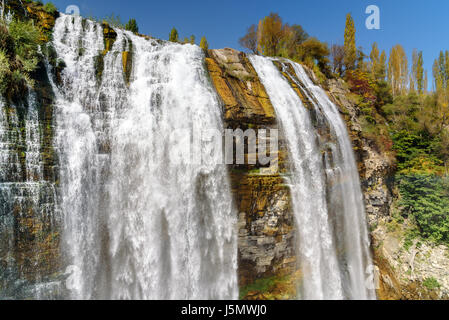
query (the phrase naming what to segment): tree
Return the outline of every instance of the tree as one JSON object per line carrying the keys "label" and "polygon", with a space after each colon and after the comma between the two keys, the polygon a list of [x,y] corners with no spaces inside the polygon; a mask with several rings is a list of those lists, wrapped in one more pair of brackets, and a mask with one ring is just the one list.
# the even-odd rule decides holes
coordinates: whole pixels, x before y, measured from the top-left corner
{"label": "tree", "polygon": [[344,61],[346,70],[354,70],[357,57],[357,52],[355,35],[356,31],[354,23],[352,16],[348,13],[346,18],[346,22],[344,38],[344,46],[345,54]]}
{"label": "tree", "polygon": [[239,43],[242,47],[247,49],[251,51],[252,53],[257,54],[258,41],[257,40],[257,29],[256,25],[251,25],[247,30],[247,32],[243,37],[239,39]]}
{"label": "tree", "polygon": [[169,37],[169,41],[174,42],[179,42],[179,36],[178,32],[176,28],[173,28],[170,33]]}
{"label": "tree", "polygon": [[368,69],[367,63],[365,61],[366,56],[364,52],[362,47],[359,47],[357,50],[356,55],[357,59],[356,60],[356,69],[357,69],[363,72],[367,73]]}
{"label": "tree", "polygon": [[309,38],[309,36],[300,25],[294,25],[290,26],[287,24],[282,27],[283,29],[283,35],[281,41],[279,45],[280,46],[278,54],[281,56],[293,59],[297,59],[298,53],[302,44]]}
{"label": "tree", "polygon": [[387,76],[387,56],[385,51],[383,50],[381,54],[379,63],[378,68],[376,72],[376,79],[379,80],[385,81],[385,80]]}
{"label": "tree", "polygon": [[206,37],[203,36],[201,39],[200,43],[200,47],[204,50],[208,50],[209,46],[208,41],[207,43]]}
{"label": "tree", "polygon": [[298,59],[303,62],[311,68],[315,64],[319,67],[321,72],[323,72],[326,76],[330,76],[329,61],[328,57],[330,52],[328,47],[326,43],[324,43],[313,37],[311,37],[304,41],[299,48],[298,55]]}
{"label": "tree", "polygon": [[340,76],[342,76],[343,72],[344,62],[344,46],[335,44],[331,47],[330,53],[332,60],[332,72]]}
{"label": "tree", "polygon": [[280,49],[280,44],[285,32],[282,21],[281,17],[276,13],[272,13],[260,21],[258,31],[258,44],[259,46],[258,51],[262,52],[265,56],[278,56]]}
{"label": "tree", "polygon": [[195,43],[196,38],[195,37],[194,35],[191,35],[190,40],[189,39],[190,44],[194,45]]}
{"label": "tree", "polygon": [[422,51],[418,52],[415,48],[413,51],[412,58],[412,72],[410,88],[412,90],[416,89],[416,90],[419,94],[423,94],[424,84],[424,79],[423,58]]}
{"label": "tree", "polygon": [[125,25],[125,29],[134,33],[139,33],[139,28],[136,19],[133,18],[128,21],[129,22]]}
{"label": "tree", "polygon": [[391,50],[388,65],[388,79],[392,89],[393,96],[395,96],[404,93],[407,88],[408,80],[409,80],[408,75],[408,63],[406,55],[404,50],[402,46],[398,44],[394,46]]}

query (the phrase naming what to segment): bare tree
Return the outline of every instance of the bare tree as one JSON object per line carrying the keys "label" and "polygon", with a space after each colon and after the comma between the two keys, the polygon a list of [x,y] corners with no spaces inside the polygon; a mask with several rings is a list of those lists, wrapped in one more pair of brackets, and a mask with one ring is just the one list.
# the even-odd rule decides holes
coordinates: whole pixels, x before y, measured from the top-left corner
{"label": "bare tree", "polygon": [[252,53],[257,54],[257,48],[258,44],[257,35],[257,29],[256,25],[253,25],[249,27],[245,36],[239,39],[239,44],[243,47],[251,51]]}
{"label": "bare tree", "polygon": [[344,60],[345,53],[344,46],[336,44],[333,44],[331,48],[332,68],[332,72],[337,74],[340,76],[343,74]]}

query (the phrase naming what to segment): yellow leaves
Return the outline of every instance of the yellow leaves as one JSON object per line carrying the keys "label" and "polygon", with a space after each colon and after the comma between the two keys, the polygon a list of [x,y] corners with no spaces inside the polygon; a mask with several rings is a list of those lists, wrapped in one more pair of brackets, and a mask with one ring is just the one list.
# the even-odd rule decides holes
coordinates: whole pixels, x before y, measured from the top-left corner
{"label": "yellow leaves", "polygon": [[404,49],[401,45],[397,44],[391,49],[390,56],[388,64],[388,79],[391,85],[393,93],[393,96],[404,93],[407,88],[409,78],[408,67],[408,62],[406,54]]}

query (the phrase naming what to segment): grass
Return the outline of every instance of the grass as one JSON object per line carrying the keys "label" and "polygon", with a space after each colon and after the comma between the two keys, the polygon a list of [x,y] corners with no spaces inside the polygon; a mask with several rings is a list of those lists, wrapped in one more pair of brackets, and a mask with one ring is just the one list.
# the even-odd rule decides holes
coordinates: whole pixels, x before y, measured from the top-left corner
{"label": "grass", "polygon": [[425,279],[423,283],[424,286],[430,290],[434,290],[435,289],[440,288],[441,285],[439,283],[434,277],[430,277],[426,279]]}

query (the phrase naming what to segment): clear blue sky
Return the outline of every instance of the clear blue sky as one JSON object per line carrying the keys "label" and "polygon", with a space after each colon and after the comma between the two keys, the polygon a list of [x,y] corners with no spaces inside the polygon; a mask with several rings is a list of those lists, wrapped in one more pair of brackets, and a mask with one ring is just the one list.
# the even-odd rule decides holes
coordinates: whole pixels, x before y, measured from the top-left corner
{"label": "clear blue sky", "polygon": [[[299,24],[311,35],[330,44],[343,42],[343,38],[346,13],[350,12],[355,20],[357,31],[357,46],[363,46],[365,53],[369,54],[372,43],[376,41],[381,49],[385,49],[388,53],[392,46],[398,43],[404,46],[410,61],[413,47],[423,51],[425,66],[429,73],[429,81],[432,75],[432,65],[440,50],[449,50],[449,1],[445,0],[296,0],[237,0],[216,1],[192,0],[188,1],[170,0],[126,0],[52,0],[62,13],[68,5],[78,5],[83,16],[105,17],[113,13],[120,16],[125,23],[131,16],[137,19],[141,32],[162,39],[167,39],[172,27],[177,27],[181,38],[194,34],[198,42],[201,36],[206,35],[211,48],[230,47],[240,49],[238,40],[245,32],[248,26],[256,23],[271,12],[277,12],[286,23]],[[377,5],[381,11],[381,30],[366,30],[365,23],[367,16],[364,11],[368,5]]]}

